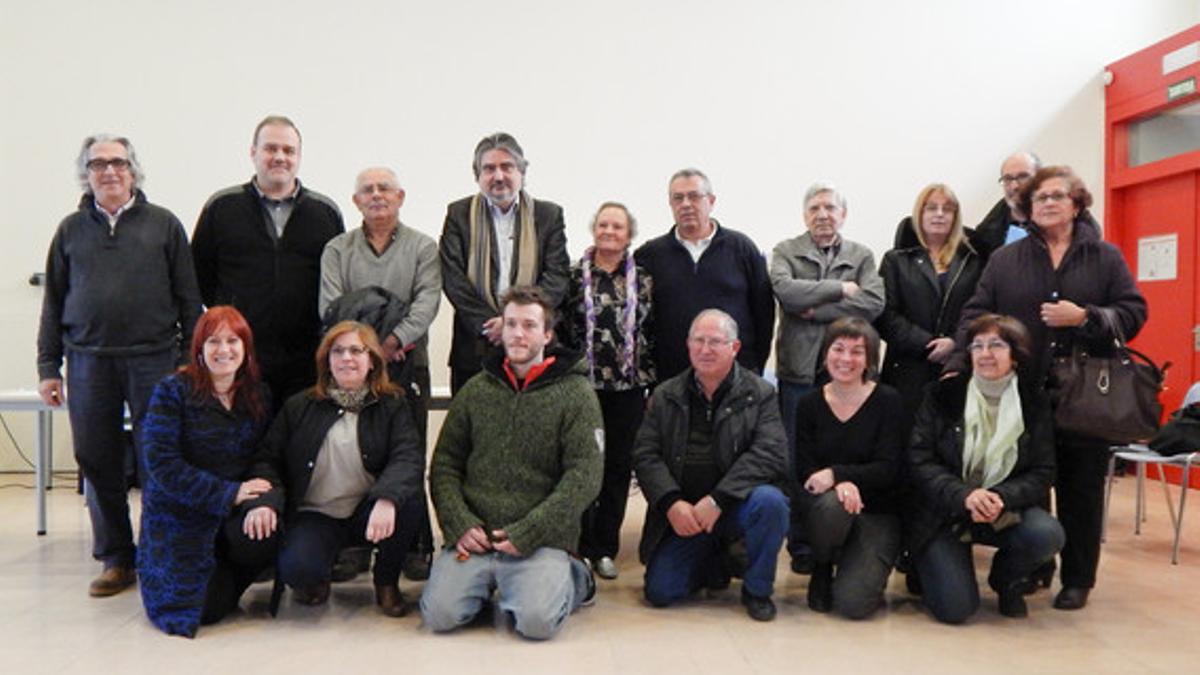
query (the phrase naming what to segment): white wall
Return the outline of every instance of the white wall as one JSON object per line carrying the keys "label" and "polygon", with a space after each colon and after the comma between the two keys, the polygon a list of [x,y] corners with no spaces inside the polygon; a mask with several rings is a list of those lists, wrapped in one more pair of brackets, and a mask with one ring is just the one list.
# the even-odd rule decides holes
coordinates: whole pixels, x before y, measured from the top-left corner
{"label": "white wall", "polygon": [[[349,197],[357,169],[380,162],[398,168],[409,194],[401,218],[436,237],[448,201],[471,192],[470,152],[480,136],[499,129],[515,133],[530,159],[529,191],[566,207],[572,256],[582,252],[590,212],[605,198],[626,201],[641,219],[643,236],[659,234],[670,225],[664,185],[671,172],[688,164],[704,168],[713,179],[721,222],[748,233],[766,250],[801,227],[799,196],[818,178],[836,181],[850,199],[846,236],[886,251],[895,224],[922,185],[938,179],[957,188],[971,224],[998,198],[997,163],[1012,149],[1032,148],[1050,162],[1070,163],[1102,197],[1103,91],[1100,76],[1104,65],[1200,21],[1196,0],[975,2],[964,0],[789,2],[762,0],[575,3],[561,1],[408,3],[378,0],[338,3],[312,0],[186,3],[163,0],[4,2],[0,14],[0,91],[4,92],[0,178],[5,244],[0,251],[0,389],[35,386],[35,336],[41,293],[25,280],[40,267],[55,226],[79,199],[71,165],[82,137],[95,131],[129,134],[147,171],[148,197],[174,210],[189,228],[209,193],[252,175],[248,152],[253,124],[268,112],[289,114],[304,133],[303,181],[335,198],[352,224],[358,222]],[[5,417],[28,452],[32,447],[31,423],[10,413]],[[0,470],[21,467],[7,439],[0,436]],[[59,425],[59,466],[69,458],[65,419]],[[449,308],[444,302],[435,337],[448,335]],[[446,346],[437,344],[434,359],[444,364]]]}

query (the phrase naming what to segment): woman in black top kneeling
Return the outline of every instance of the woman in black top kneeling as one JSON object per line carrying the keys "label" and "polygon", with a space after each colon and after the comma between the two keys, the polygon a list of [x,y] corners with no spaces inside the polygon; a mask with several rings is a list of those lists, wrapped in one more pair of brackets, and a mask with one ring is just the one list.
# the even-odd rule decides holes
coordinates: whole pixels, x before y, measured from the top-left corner
{"label": "woman in black top kneeling", "polygon": [[850,619],[866,618],[878,608],[901,543],[897,473],[901,455],[903,406],[898,392],[873,380],[878,362],[880,338],[870,324],[860,318],[843,318],[832,323],[826,331],[823,348],[823,363],[831,382],[804,395],[798,403],[796,438],[793,460],[796,482],[794,507],[802,513],[813,550],[814,568],[808,590],[808,606],[818,612],[836,611]]}

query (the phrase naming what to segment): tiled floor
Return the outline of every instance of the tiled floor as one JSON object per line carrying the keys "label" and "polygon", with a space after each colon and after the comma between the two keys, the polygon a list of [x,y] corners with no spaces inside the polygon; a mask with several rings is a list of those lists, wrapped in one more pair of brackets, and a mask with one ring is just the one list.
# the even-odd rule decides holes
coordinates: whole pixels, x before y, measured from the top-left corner
{"label": "tiled floor", "polygon": [[[258,584],[243,598],[243,612],[189,640],[162,635],[145,620],[136,590],[108,599],[89,599],[85,588],[99,567],[90,560],[87,516],[80,497],[67,487],[56,488],[50,496],[50,532],[44,537],[35,536],[33,491],[6,486],[0,493],[0,641],[3,673],[307,673],[447,672],[688,673],[1021,673],[1200,673],[1200,507],[1194,495],[1179,566],[1169,565],[1170,525],[1159,489],[1149,492],[1149,519],[1140,537],[1133,535],[1133,478],[1117,484],[1098,586],[1087,609],[1072,613],[1053,610],[1045,590],[1030,598],[1030,618],[1012,621],[996,615],[994,595],[985,591],[982,611],[964,627],[936,625],[904,591],[902,578],[893,575],[887,607],[870,620],[855,623],[810,612],[803,601],[807,578],[790,574],[782,557],[778,585],[779,617],[770,625],[751,622],[738,603],[737,584],[723,594],[668,610],[651,610],[640,598],[642,568],[634,556],[643,508],[641,496],[633,496],[623,543],[620,580],[601,583],[597,604],[574,615],[563,632],[550,643],[529,643],[502,629],[479,625],[445,637],[423,631],[416,615],[389,620],[376,612],[368,577],[335,587],[330,605],[319,608],[298,607],[285,598],[280,618],[273,620],[265,613],[269,586]],[[27,476],[3,475],[0,484],[29,483]],[[405,592],[414,597],[420,588],[404,581]]]}

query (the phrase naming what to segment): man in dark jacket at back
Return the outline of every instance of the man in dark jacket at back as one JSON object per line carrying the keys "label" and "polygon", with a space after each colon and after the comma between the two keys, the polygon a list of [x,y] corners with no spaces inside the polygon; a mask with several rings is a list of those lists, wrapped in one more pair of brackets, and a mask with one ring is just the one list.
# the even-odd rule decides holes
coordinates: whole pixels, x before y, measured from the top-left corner
{"label": "man in dark jacket at back", "polygon": [[1005,159],[1001,167],[1001,175],[998,180],[1004,192],[1004,196],[982,220],[976,228],[972,241],[985,263],[993,251],[1026,235],[1030,217],[1022,211],[1017,203],[1017,197],[1021,189],[1041,166],[1040,158],[1030,152],[1017,152]]}
{"label": "man in dark jacket at back", "polygon": [[787,471],[785,437],[774,387],[734,361],[741,347],[736,322],[724,311],[712,309],[701,312],[691,324],[686,343],[692,367],[657,387],[635,444],[634,463],[640,487],[649,504],[638,555],[646,565],[645,596],[654,607],[666,607],[706,585],[712,588],[724,586],[730,571],[724,567],[728,544],[744,538],[748,563],[743,574],[742,601],[753,620],[771,621],[777,612],[772,598],[777,559],[789,522],[788,499],[781,490]]}
{"label": "man in dark jacket at back", "polygon": [[301,155],[301,135],[291,120],[282,116],[268,116],[256,126],[250,153],[257,172],[250,182],[218,191],[203,207],[193,234],[192,251],[197,277],[205,306],[226,304],[238,307],[252,328],[263,375],[272,392],[274,404],[279,408],[291,395],[315,383],[314,355],[321,336],[321,324],[317,309],[321,255],[327,242],[345,230],[339,209],[329,198],[303,186],[297,177]]}

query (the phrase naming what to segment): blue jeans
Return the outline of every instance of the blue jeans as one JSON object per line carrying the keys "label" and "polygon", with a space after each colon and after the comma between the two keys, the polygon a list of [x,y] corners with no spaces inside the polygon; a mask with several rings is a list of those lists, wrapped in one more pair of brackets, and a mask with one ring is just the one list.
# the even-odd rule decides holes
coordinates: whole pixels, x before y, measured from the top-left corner
{"label": "blue jeans", "polygon": [[[947,529],[934,538],[916,560],[918,573],[922,584],[924,604],[940,622],[953,624],[965,622],[978,608],[980,600],[971,551],[971,543],[962,541],[961,535]],[[988,580],[994,590],[1001,591],[1013,583],[1024,579],[1037,567],[1050,559],[1062,548],[1065,538],[1061,524],[1040,507],[1030,507],[1021,512],[1021,522],[998,532],[989,525],[973,525],[969,530],[972,541],[997,547]]]}
{"label": "blue jeans", "polygon": [[177,350],[171,349],[140,356],[101,356],[67,349],[66,386],[75,457],[85,479],[85,498],[93,529],[93,558],[104,562],[105,567],[120,566],[133,567],[136,558],[128,507],[125,467],[126,445],[123,434],[124,408],[128,405],[132,421],[135,455],[140,458],[140,428],[154,386],[175,367]]}
{"label": "blue jeans", "polygon": [[528,639],[543,640],[551,638],[561,629],[567,617],[581,605],[590,589],[587,578],[590,574],[585,565],[560,549],[544,547],[527,556],[512,556],[502,553],[472,554],[467,560],[459,560],[455,547],[447,547],[434,561],[420,601],[424,624],[436,632],[451,631],[472,621],[491,597],[494,590],[498,592],[498,614],[511,616],[517,633]]}
{"label": "blue jeans", "polygon": [[702,533],[689,537],[680,537],[671,530],[661,541],[648,562],[645,577],[645,597],[650,604],[661,607],[683,599],[700,588],[708,577],[713,565],[718,563],[723,543],[744,536],[748,555],[748,565],[743,577],[743,588],[746,593],[759,597],[772,596],[779,551],[788,528],[789,514],[789,500],[777,487],[762,484],[753,490],[745,501],[734,510],[722,515],[711,533]]}

